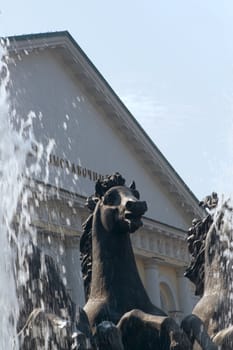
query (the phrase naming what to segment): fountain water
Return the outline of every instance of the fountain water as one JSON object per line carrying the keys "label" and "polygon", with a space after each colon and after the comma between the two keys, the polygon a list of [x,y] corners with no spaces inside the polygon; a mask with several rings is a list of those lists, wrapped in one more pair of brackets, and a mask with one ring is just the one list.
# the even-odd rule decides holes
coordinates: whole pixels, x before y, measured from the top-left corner
{"label": "fountain water", "polygon": [[[18,122],[16,112],[11,109],[9,95],[10,78],[7,66],[8,57],[7,52],[7,41],[1,41],[0,48],[0,199],[0,244],[1,248],[0,261],[0,305],[1,313],[0,326],[1,330],[0,345],[0,349],[12,349],[17,350],[19,347],[17,333],[17,325],[19,313],[19,303],[17,295],[17,288],[24,283],[28,276],[28,269],[24,262],[24,258],[28,248],[28,243],[31,235],[32,229],[30,226],[30,216],[29,199],[31,192],[26,185],[27,179],[33,171],[39,169],[32,164],[26,167],[26,162],[29,152],[31,152],[31,146],[34,141],[32,130],[32,114],[29,115],[26,121]],[[20,208],[20,212],[16,209]]]}
{"label": "fountain water", "polygon": [[[33,120],[36,116],[32,111],[24,118],[18,117],[17,113],[12,107],[10,99],[11,82],[8,68],[8,64],[12,58],[8,57],[7,50],[8,42],[3,40],[0,46],[0,199],[0,242],[2,249],[0,256],[0,300],[1,318],[0,325],[2,332],[0,339],[0,349],[18,350],[22,348],[29,350],[33,347],[37,349],[56,349],[63,350],[73,348],[73,344],[79,343],[80,333],[76,327],[76,308],[68,293],[52,258],[43,254],[36,244],[36,231],[33,227],[33,220],[36,216],[34,208],[40,205],[40,200],[46,200],[46,195],[42,186],[36,184],[36,190],[34,180],[41,171],[41,165],[45,163],[42,155],[47,156],[47,163],[43,172],[45,184],[48,180],[48,159],[54,145],[54,141],[50,140],[45,148],[35,140],[33,132]],[[80,310],[80,320],[84,317],[83,325],[88,322]]]}

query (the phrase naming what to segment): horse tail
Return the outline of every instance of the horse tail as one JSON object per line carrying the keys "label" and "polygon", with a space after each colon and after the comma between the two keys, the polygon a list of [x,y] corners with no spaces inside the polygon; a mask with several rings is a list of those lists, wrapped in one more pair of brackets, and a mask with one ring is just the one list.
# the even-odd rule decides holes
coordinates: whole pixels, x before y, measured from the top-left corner
{"label": "horse tail", "polygon": [[83,233],[80,240],[80,252],[81,268],[84,286],[85,300],[87,301],[89,297],[90,291],[91,282],[92,274],[92,228],[93,214],[90,214],[86,221],[83,224]]}

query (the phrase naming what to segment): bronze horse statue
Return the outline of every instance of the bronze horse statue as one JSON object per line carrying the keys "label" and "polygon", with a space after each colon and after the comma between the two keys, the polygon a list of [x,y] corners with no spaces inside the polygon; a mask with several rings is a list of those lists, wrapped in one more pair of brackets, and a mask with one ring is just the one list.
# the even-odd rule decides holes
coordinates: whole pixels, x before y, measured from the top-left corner
{"label": "bronze horse statue", "polygon": [[[97,181],[94,195],[88,199],[87,205],[91,212],[83,226],[84,231],[80,241],[80,247],[86,302],[84,309],[88,317],[92,329],[98,336],[104,328],[103,322],[109,328],[109,323],[118,329],[118,341],[113,345],[109,340],[104,339],[102,348],[99,344],[99,349],[152,350],[180,349],[189,350],[192,346],[186,335],[179,327],[172,318],[168,317],[165,312],[152,304],[146,292],[139,276],[129,235],[133,233],[142,225],[142,217],[147,209],[146,202],[140,201],[139,195],[134,182],[130,187],[125,187],[125,180],[117,173],[102,180]],[[192,328],[193,318],[184,323],[186,327]],[[203,349],[211,349],[211,347],[203,347]],[[100,345],[102,340],[98,339]]]}
{"label": "bronze horse statue", "polygon": [[[193,315],[197,316],[202,320],[209,335],[220,350],[229,350],[233,349],[233,238],[232,215],[232,209],[228,204],[228,202],[224,202],[214,213],[209,212],[207,216],[202,220],[198,220],[194,219],[193,224],[188,233],[188,247],[192,257],[191,263],[186,272],[186,276],[196,285],[196,295],[202,297],[193,310]],[[217,207],[216,193],[213,193],[212,196],[208,196],[209,202],[205,207],[211,210]],[[201,206],[206,202],[201,202]]]}

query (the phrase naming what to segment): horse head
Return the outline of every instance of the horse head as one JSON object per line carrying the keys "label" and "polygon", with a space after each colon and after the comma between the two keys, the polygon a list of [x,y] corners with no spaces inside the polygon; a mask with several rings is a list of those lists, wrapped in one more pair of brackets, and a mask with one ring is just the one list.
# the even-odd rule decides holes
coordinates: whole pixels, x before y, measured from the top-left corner
{"label": "horse head", "polygon": [[[221,222],[221,216],[217,210],[214,214],[212,212],[208,212],[206,216],[202,219],[194,219],[191,226],[188,231],[188,235],[187,239],[188,249],[191,256],[191,261],[189,267],[186,269],[185,276],[191,280],[194,284],[196,288],[195,294],[199,296],[203,296],[204,291],[205,287],[205,281],[210,271],[213,261],[217,262],[216,261],[216,257],[218,260],[219,252],[219,230]],[[218,199],[217,195],[214,191],[211,196],[207,196],[198,204],[205,209],[210,210],[215,209],[218,203]]]}
{"label": "horse head", "polygon": [[100,218],[105,231],[109,232],[124,233],[133,233],[142,226],[142,215],[146,212],[147,208],[146,202],[140,201],[134,189],[128,188],[124,186],[116,186],[109,189],[100,200],[99,206],[100,214]]}
{"label": "horse head", "polygon": [[126,187],[124,178],[118,173],[109,176],[102,180],[97,181],[95,189],[95,195],[88,198],[88,207],[93,211],[93,215],[95,215],[94,211],[99,211],[101,217],[99,217],[105,231],[109,232],[128,233],[132,233],[142,226],[142,217],[147,210],[147,205],[145,201],[140,201],[140,196],[137,190],[134,182],[128,187]]}

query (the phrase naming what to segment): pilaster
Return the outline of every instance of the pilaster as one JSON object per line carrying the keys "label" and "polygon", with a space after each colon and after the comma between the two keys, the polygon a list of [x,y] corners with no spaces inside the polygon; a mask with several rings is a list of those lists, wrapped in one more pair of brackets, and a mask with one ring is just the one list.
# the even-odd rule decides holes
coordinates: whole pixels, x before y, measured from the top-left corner
{"label": "pilaster", "polygon": [[158,307],[162,306],[161,305],[160,297],[159,278],[159,273],[158,266],[152,261],[147,261],[145,265],[145,282],[148,295],[152,303]]}
{"label": "pilaster", "polygon": [[180,268],[177,272],[178,290],[179,301],[180,305],[180,309],[182,313],[182,316],[187,316],[185,315],[191,314],[193,307],[193,299],[191,291],[190,284],[189,280],[185,277],[184,276],[184,268]]}

